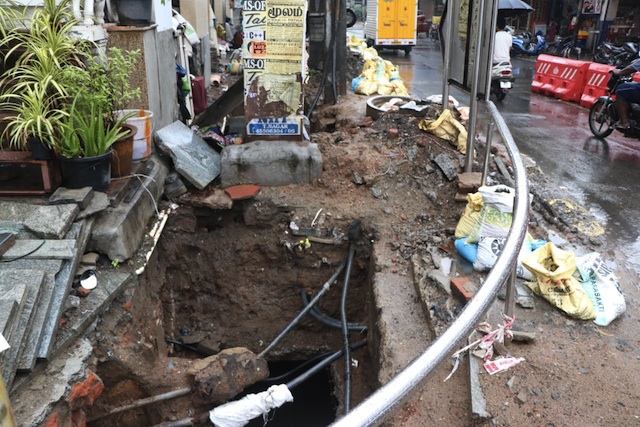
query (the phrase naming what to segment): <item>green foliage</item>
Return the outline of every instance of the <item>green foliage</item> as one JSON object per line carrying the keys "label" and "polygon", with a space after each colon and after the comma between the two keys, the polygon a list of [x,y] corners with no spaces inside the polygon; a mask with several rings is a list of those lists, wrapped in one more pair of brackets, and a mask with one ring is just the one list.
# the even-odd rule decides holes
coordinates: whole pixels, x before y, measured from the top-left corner
{"label": "green foliage", "polygon": [[118,119],[112,124],[107,123],[104,111],[98,103],[90,104],[88,111],[80,106],[85,94],[80,92],[75,97],[69,109],[69,114],[60,122],[60,134],[55,146],[59,153],[68,158],[87,157],[92,157],[104,154],[110,151],[111,147],[118,139],[127,134],[127,129],[120,127],[125,122],[125,117]]}
{"label": "green foliage", "polygon": [[130,80],[132,71],[141,54],[139,50],[124,51],[118,48],[109,48],[106,58],[94,57],[88,57],[86,67],[67,67],[64,71],[63,81],[70,93],[84,93],[82,99],[78,100],[80,109],[89,110],[91,104],[97,104],[101,110],[106,113],[108,123],[112,125],[117,121],[117,112],[123,109],[132,101],[140,98],[141,92],[139,87],[133,88]]}

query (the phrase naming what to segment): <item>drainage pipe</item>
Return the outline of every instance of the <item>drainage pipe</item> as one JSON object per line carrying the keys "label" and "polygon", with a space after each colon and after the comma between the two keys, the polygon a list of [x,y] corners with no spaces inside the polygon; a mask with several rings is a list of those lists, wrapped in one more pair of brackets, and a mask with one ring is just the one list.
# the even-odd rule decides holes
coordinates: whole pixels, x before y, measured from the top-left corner
{"label": "drainage pipe", "polygon": [[87,423],[91,423],[105,417],[117,414],[128,410],[142,407],[151,404],[184,396],[192,392],[192,388],[183,388],[147,398],[141,399],[132,403],[115,409],[87,420]]}
{"label": "drainage pipe", "polygon": [[340,265],[336,271],[327,282],[325,282],[322,288],[316,295],[308,306],[303,309],[290,324],[257,356],[262,359],[265,355],[265,354],[277,345],[293,328],[311,309],[325,293],[329,291],[330,287],[344,268],[346,264],[346,259]]}
{"label": "drainage pipe", "polygon": [[[297,386],[306,380],[331,363],[343,356],[345,352],[343,348],[342,350],[336,352],[327,357],[316,365],[311,368],[307,371],[286,384],[289,389],[291,389]],[[356,350],[366,345],[368,341],[362,340],[350,346],[350,350]]]}
{"label": "drainage pipe", "polygon": [[[322,312],[315,306],[308,312],[313,317],[320,322],[330,327],[340,329],[342,326],[341,321],[333,318]],[[348,322],[347,325],[349,331],[364,333],[368,332],[368,327],[357,323]],[[309,305],[309,298],[304,288],[301,293],[301,298],[304,306]]]}
{"label": "drainage pipe", "polygon": [[504,248],[482,286],[457,319],[436,341],[397,375],[349,413],[334,423],[333,427],[355,427],[376,425],[384,420],[392,411],[414,392],[445,358],[450,357],[456,347],[465,340],[493,302],[500,288],[511,275],[516,264],[519,251],[526,234],[528,219],[528,187],[525,170],[520,153],[502,117],[493,103],[489,100],[486,105],[504,141],[515,171],[516,191],[512,224],[505,243]]}
{"label": "drainage pipe", "polygon": [[351,379],[349,341],[349,333],[347,323],[346,303],[348,290],[348,287],[355,250],[355,246],[354,241],[351,241],[349,251],[349,253],[346,270],[344,278],[341,302],[341,318],[343,341],[343,349],[345,357],[345,371],[344,402],[344,406],[345,414],[350,411],[351,385]]}

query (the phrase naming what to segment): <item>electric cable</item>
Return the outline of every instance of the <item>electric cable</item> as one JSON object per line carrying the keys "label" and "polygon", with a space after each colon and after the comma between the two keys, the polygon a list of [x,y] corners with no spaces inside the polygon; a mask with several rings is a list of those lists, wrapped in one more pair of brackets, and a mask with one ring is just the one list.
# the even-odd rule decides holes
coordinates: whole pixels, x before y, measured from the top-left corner
{"label": "electric cable", "polygon": [[[317,306],[313,306],[313,307],[309,313],[313,317],[320,322],[330,327],[338,329],[342,327],[341,321],[334,318],[320,311]],[[349,331],[364,333],[368,333],[368,327],[357,323],[348,322],[347,325]],[[309,304],[309,297],[304,288],[301,292],[301,299],[305,307]]]}

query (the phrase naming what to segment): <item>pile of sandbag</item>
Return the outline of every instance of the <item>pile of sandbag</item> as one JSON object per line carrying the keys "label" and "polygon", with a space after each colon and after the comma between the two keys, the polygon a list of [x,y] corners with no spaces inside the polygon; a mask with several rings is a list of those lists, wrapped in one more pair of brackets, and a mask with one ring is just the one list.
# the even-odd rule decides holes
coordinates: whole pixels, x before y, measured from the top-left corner
{"label": "pile of sandbag", "polygon": [[[408,96],[408,91],[404,83],[400,77],[398,68],[394,64],[387,60],[380,58],[377,52],[374,48],[368,48],[360,50],[365,62],[361,74],[352,80],[352,88],[355,93],[365,95],[371,95],[375,94],[384,95],[391,95]],[[350,46],[354,43],[356,41],[350,41]]]}
{"label": "pile of sandbag", "polygon": [[[552,243],[534,239],[528,232],[519,253],[516,271],[517,276],[524,279],[526,284],[533,292],[542,297],[571,317],[586,320],[594,319],[594,323],[600,326],[606,326],[626,310],[626,304],[617,278],[597,252],[578,257],[573,253],[561,250]],[[455,247],[462,257],[473,264],[474,269],[478,271],[486,271],[491,269],[502,252],[506,238],[511,226],[515,189],[504,185],[480,187],[477,193],[467,194],[467,204],[455,230]]]}

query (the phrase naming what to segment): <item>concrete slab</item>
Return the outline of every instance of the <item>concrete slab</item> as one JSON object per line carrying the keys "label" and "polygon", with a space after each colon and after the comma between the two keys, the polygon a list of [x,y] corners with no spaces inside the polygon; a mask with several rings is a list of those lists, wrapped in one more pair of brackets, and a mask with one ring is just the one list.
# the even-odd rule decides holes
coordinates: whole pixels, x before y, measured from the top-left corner
{"label": "concrete slab", "polygon": [[79,189],[69,189],[64,187],[60,187],[49,197],[49,202],[52,204],[65,204],[74,203],[78,204],[79,208],[84,211],[93,198],[95,193],[92,187],[86,187]]}
{"label": "concrete slab", "polygon": [[250,183],[265,186],[273,186],[310,183],[322,174],[322,156],[316,143],[300,143],[284,141],[256,141],[251,143],[224,147],[222,154],[222,160],[221,182],[223,187]]}
{"label": "concrete slab", "polygon": [[109,199],[106,194],[101,192],[96,192],[91,201],[86,208],[85,208],[77,215],[76,220],[84,219],[91,216],[103,211],[107,209],[110,205]]}
{"label": "concrete slab", "polygon": [[7,229],[21,229],[25,221],[37,207],[36,205],[27,203],[22,203],[6,201],[0,201],[0,228]]}
{"label": "concrete slab", "polygon": [[177,121],[156,132],[156,141],[159,149],[168,154],[173,160],[176,171],[191,183],[198,189],[202,190],[218,176],[220,175],[221,167],[220,155],[192,130],[180,121]]}
{"label": "concrete slab", "polygon": [[55,342],[52,357],[55,357],[76,341],[94,322],[107,309],[109,305],[121,292],[129,281],[133,279],[133,275],[129,273],[112,270],[98,271],[98,285],[86,298],[82,298],[80,306],[74,309],[66,310],[65,315],[68,319],[66,323],[59,329]]}
{"label": "concrete slab", "polygon": [[93,224],[93,220],[91,219],[81,221],[74,223],[65,237],[69,239],[77,239],[76,255],[73,259],[64,260],[61,268],[55,278],[55,285],[52,297],[51,308],[44,325],[42,337],[37,354],[39,359],[48,359],[53,348],[53,344],[58,327],[60,318],[64,309],[64,305],[71,288],[76,270],[79,264],[90,237]]}
{"label": "concrete slab", "polygon": [[55,277],[62,265],[62,260],[30,260],[22,259],[8,263],[0,263],[0,271],[4,271],[8,270],[10,265],[12,270],[22,270],[26,271],[35,270],[42,271],[44,275],[44,280],[41,285],[40,294],[40,301],[35,310],[27,336],[23,339],[25,342],[25,348],[21,355],[18,364],[18,370],[23,371],[28,371],[32,370],[36,362],[37,352],[41,339],[45,321],[50,311],[55,285]]}
{"label": "concrete slab", "polygon": [[38,206],[24,222],[24,227],[39,237],[51,239],[62,239],[71,226],[80,209],[77,204],[67,204],[63,205]]}
{"label": "concrete slab", "polygon": [[20,239],[15,241],[14,246],[5,253],[1,258],[9,260],[25,258],[26,259],[71,259],[75,254],[75,240],[44,240]]}
{"label": "concrete slab", "polygon": [[[32,322],[36,310],[36,306],[39,304],[42,284],[45,276],[44,272],[35,270],[24,270],[22,271],[16,271],[12,273],[28,280],[27,283],[27,295],[23,310],[17,323],[17,328],[14,334],[14,343],[5,358],[3,365],[4,366],[3,379],[6,387],[10,389],[18,367],[19,359],[25,348],[27,343],[26,338],[32,326]],[[0,281],[3,282],[8,279],[5,274],[0,275]]]}
{"label": "concrete slab", "polygon": [[168,168],[159,157],[152,155],[154,163],[153,169],[143,183],[143,187],[136,192],[129,203],[121,203],[116,207],[107,209],[98,216],[94,225],[92,236],[87,249],[106,255],[113,260],[125,261],[134,254],[142,240],[148,220],[154,215],[157,202],[162,195],[165,179],[168,173]]}

